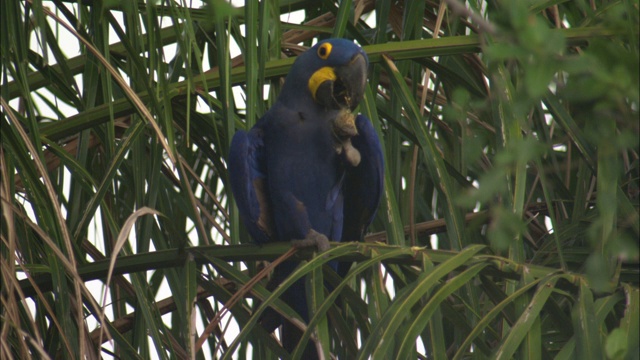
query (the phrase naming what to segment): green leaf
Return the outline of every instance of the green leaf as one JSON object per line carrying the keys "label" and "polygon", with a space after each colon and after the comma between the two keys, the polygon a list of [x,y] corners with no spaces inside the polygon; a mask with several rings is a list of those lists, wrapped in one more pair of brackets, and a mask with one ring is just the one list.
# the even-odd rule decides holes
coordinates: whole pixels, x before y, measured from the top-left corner
{"label": "green leaf", "polygon": [[429,274],[423,273],[421,276],[402,297],[398,298],[387,310],[380,321],[376,326],[369,339],[363,346],[360,352],[359,358],[363,358],[369,356],[382,356],[388,353],[393,342],[386,342],[380,343],[378,339],[384,338],[391,339],[388,334],[394,334],[409,315],[411,309],[420,299],[424,294],[437,284],[441,278],[453,270],[465,264],[467,260],[484,248],[483,246],[473,245],[463,250],[456,256],[434,268]]}
{"label": "green leaf", "polygon": [[494,359],[508,359],[513,357],[516,351],[528,334],[533,325],[537,320],[539,315],[547,300],[554,290],[555,284],[563,275],[552,275],[539,283],[536,292],[532,297],[525,311],[522,313],[517,321],[511,328],[493,355]]}
{"label": "green leaf", "polygon": [[617,328],[610,332],[605,341],[605,347],[606,355],[608,359],[624,359],[626,354],[629,352],[628,343],[628,335],[622,328]]}
{"label": "green leaf", "polygon": [[602,359],[604,355],[602,347],[602,339],[599,330],[599,325],[593,315],[595,312],[592,290],[581,282],[578,297],[577,304],[572,311],[572,315],[576,337],[576,352],[578,357],[586,359]]}

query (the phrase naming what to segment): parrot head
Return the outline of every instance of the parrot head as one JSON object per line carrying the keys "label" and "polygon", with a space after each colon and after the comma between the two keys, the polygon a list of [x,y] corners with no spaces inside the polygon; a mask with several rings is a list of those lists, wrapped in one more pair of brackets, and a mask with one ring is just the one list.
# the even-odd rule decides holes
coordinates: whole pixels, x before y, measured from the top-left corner
{"label": "parrot head", "polygon": [[368,59],[362,48],[349,40],[335,38],[321,41],[298,57],[286,79],[283,93],[287,94],[287,86],[291,89],[298,89],[296,94],[292,94],[288,96],[300,96],[299,89],[306,88],[314,102],[325,108],[334,110],[345,109],[354,110],[363,98],[367,79]]}

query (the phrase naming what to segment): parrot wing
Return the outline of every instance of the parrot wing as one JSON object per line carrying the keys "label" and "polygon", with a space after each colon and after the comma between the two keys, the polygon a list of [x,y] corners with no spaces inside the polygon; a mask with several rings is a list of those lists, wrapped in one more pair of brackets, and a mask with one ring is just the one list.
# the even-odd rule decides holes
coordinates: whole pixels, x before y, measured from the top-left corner
{"label": "parrot wing", "polygon": [[[256,242],[265,243],[273,240],[275,227],[272,213],[273,209],[268,191],[266,158],[262,124],[259,120],[257,125],[248,132],[238,131],[233,137],[227,162],[230,179],[230,184],[233,192],[240,216],[249,233]],[[282,324],[282,342],[285,349],[290,352],[294,350],[300,340],[302,334],[297,327],[285,319],[270,307],[262,315],[260,321],[269,333]],[[304,280],[299,280],[287,289],[281,298],[307,321],[309,319]],[[272,290],[288,277],[297,266],[298,262],[286,261],[276,268],[273,277],[267,286]],[[304,358],[311,359],[318,359],[317,353],[314,346],[310,343],[305,347]]]}
{"label": "parrot wing", "polygon": [[247,132],[239,131],[233,136],[228,159],[228,167],[232,191],[241,217],[249,233],[257,243],[266,243],[273,237],[273,220],[271,212],[271,205],[267,192],[264,146],[261,127],[257,126]]}

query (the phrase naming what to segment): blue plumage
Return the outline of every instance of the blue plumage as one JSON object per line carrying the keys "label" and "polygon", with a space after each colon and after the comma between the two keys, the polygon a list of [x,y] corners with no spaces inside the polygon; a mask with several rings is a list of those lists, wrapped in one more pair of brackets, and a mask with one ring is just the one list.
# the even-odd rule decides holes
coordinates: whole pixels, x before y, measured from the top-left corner
{"label": "blue plumage", "polygon": [[[374,216],[382,193],[383,171],[383,159],[379,141],[370,121],[364,115],[350,115],[363,97],[368,61],[366,55],[360,47],[349,41],[341,39],[331,39],[320,42],[299,56],[294,63],[277,100],[249,132],[238,131],[232,141],[228,164],[232,190],[243,222],[255,242],[288,241],[305,246],[314,244],[321,251],[328,248],[328,241],[361,240]],[[286,292],[284,300],[305,319],[309,319],[303,280],[299,281]],[[277,268],[275,278],[283,279],[292,272],[297,264],[287,263]],[[291,350],[286,341],[283,334],[286,349]],[[338,272],[347,272],[345,267]]]}

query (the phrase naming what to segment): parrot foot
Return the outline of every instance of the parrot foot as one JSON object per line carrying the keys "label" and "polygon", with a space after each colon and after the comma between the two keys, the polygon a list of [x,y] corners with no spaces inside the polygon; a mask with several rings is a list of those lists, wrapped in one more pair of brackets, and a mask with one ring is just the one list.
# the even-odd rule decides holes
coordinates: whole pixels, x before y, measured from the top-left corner
{"label": "parrot foot", "polygon": [[348,138],[352,137],[358,134],[357,129],[355,123],[355,116],[350,112],[346,109],[342,109],[339,113],[334,121],[334,131],[336,136],[341,139]]}
{"label": "parrot foot", "polygon": [[334,121],[334,134],[337,140],[336,147],[336,154],[342,154],[343,152],[348,163],[355,167],[360,163],[361,155],[359,151],[355,148],[353,146],[351,142],[351,137],[358,135],[357,129],[355,125],[355,117],[352,113],[345,109],[342,109]]}
{"label": "parrot foot", "polygon": [[361,159],[361,155],[359,151],[352,145],[350,138],[347,138],[342,144],[342,150],[344,151],[345,157],[348,163],[355,167],[360,163]]}
{"label": "parrot foot", "polygon": [[312,229],[309,232],[304,239],[295,239],[291,241],[292,247],[299,249],[299,248],[316,247],[319,252],[323,252],[327,251],[330,247],[328,238],[324,235]]}

